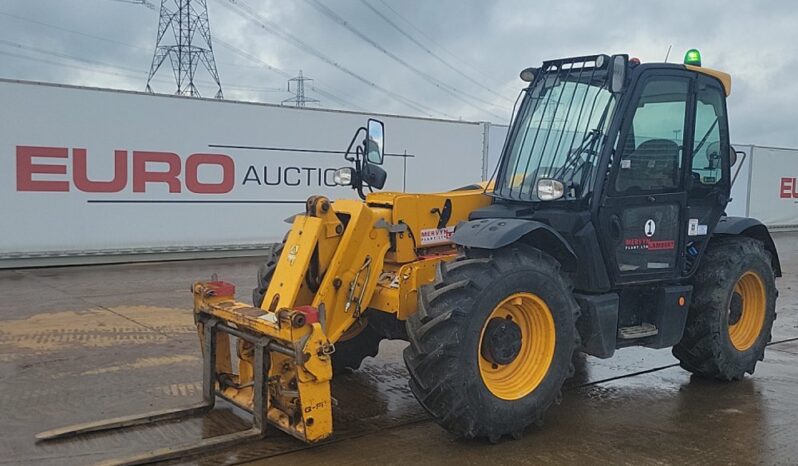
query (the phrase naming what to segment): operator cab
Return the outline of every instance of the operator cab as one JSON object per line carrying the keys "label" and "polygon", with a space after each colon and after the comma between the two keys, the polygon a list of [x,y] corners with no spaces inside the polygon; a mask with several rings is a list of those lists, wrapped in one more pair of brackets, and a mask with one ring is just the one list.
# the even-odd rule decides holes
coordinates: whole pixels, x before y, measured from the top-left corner
{"label": "operator cab", "polygon": [[[624,55],[594,55],[546,61],[541,67],[524,69],[520,77],[529,83],[512,122],[494,180],[493,205],[472,213],[471,219],[514,218],[536,221],[535,231],[523,232],[546,240],[573,257],[563,263],[580,263],[574,272],[577,289],[596,292],[609,290],[621,285],[668,280],[676,282],[690,276],[728,202],[731,185],[731,167],[737,158],[730,145],[725,98],[730,90],[730,75],[698,66],[701,61],[689,60],[686,65],[667,63],[641,63]],[[475,230],[455,232],[454,242],[466,246],[475,241]]]}

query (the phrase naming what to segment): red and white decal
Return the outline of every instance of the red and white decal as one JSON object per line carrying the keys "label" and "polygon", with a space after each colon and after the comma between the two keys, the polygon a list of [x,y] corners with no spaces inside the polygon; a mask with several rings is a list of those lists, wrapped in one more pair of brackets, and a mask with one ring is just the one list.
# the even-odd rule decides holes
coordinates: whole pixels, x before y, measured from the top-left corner
{"label": "red and white decal", "polygon": [[420,244],[424,246],[432,245],[433,244],[449,242],[454,232],[454,226],[444,228],[422,229],[421,232]]}
{"label": "red and white decal", "polygon": [[675,240],[652,240],[649,238],[631,238],[625,240],[624,245],[626,250],[647,250],[651,251],[656,250],[670,250],[675,248]]}

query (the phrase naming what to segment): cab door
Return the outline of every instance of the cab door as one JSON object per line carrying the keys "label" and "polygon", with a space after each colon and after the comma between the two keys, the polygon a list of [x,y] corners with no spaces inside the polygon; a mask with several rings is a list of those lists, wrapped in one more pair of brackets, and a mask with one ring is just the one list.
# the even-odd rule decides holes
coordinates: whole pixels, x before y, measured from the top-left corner
{"label": "cab door", "polygon": [[682,273],[687,276],[694,271],[698,264],[698,259],[708,245],[710,236],[721,217],[729,200],[731,185],[730,147],[724,88],[717,79],[698,74],[695,83],[695,112],[692,151],[690,159],[687,183],[687,196],[685,262]]}
{"label": "cab door", "polygon": [[692,133],[693,77],[691,73],[672,71],[658,71],[643,74],[638,81],[621,125],[605,195],[599,213],[605,257],[609,258],[609,271],[615,283],[630,283],[673,278],[679,274],[684,243],[683,223],[686,207],[686,167]]}

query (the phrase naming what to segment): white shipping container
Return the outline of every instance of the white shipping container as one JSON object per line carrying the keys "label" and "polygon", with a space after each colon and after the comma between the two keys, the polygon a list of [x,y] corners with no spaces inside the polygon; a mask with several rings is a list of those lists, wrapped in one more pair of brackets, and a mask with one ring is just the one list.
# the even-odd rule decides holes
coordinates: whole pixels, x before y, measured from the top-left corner
{"label": "white shipping container", "polygon": [[[150,252],[163,253],[188,250],[248,249],[281,240],[288,227],[282,220],[301,210],[308,196],[319,193],[334,199],[356,197],[354,190],[332,185],[333,169],[348,165],[342,154],[357,127],[363,126],[372,114],[289,107],[0,80],[0,154],[0,197],[4,211],[0,218],[0,267],[81,261],[106,261],[101,256]],[[478,123],[377,115],[385,124],[388,180],[385,190],[430,192],[450,189],[482,180],[486,125]]]}
{"label": "white shipping container", "polygon": [[[6,80],[0,79],[0,199],[3,210],[0,222],[0,267],[135,260],[178,257],[198,252],[203,256],[249,254],[282,238],[288,226],[282,220],[301,210],[307,196],[319,194],[335,199],[356,197],[351,189],[332,185],[332,172],[347,163],[342,154],[355,130],[373,115],[385,122],[388,181],[385,190],[416,192],[444,191],[493,176],[505,141],[507,126],[490,124],[245,103]],[[770,227],[795,227],[798,223],[798,150],[753,146],[735,146],[745,153],[726,213],[757,218]]]}
{"label": "white shipping container", "polygon": [[798,150],[783,148],[752,146],[748,196],[748,215],[758,219],[771,228],[780,228],[793,229],[798,227],[798,164]]}

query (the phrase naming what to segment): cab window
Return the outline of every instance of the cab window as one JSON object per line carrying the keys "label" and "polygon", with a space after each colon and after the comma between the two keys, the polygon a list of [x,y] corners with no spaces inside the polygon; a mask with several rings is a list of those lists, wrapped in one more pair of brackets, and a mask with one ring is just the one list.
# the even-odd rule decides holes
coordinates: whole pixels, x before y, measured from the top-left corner
{"label": "cab window", "polygon": [[628,120],[622,134],[623,140],[615,186],[615,190],[620,193],[632,194],[642,192],[652,192],[669,191],[679,187],[682,170],[683,142],[690,82],[687,78],[665,77],[650,80],[645,83],[632,118]]}
{"label": "cab window", "polygon": [[727,153],[729,149],[723,146],[722,131],[726,130],[725,122],[726,118],[723,103],[723,95],[721,89],[701,83],[696,94],[696,116],[693,151],[691,166],[692,186],[714,186],[723,180],[722,159],[722,154]]}

